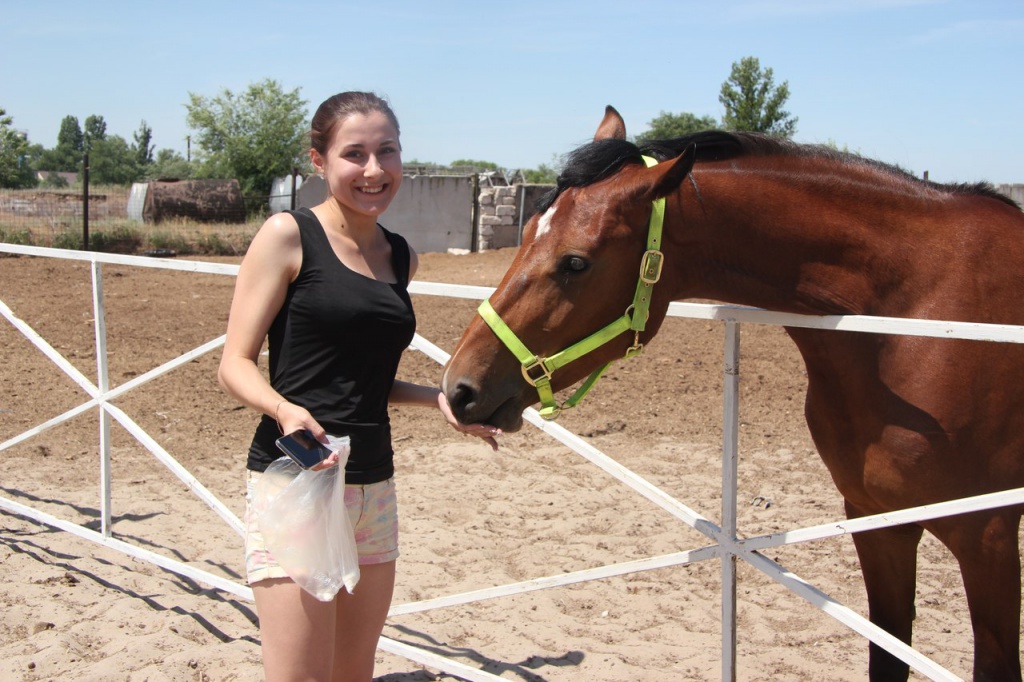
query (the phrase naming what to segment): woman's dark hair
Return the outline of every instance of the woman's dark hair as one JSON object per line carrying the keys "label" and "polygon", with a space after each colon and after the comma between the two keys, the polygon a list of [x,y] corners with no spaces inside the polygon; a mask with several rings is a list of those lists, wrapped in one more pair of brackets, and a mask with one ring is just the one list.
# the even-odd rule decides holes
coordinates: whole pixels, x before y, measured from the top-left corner
{"label": "woman's dark hair", "polygon": [[318,108],[312,119],[310,137],[311,147],[321,154],[326,155],[336,126],[342,121],[355,114],[369,115],[375,112],[383,113],[400,133],[398,120],[387,101],[374,93],[368,92],[349,91],[334,95],[323,102]]}

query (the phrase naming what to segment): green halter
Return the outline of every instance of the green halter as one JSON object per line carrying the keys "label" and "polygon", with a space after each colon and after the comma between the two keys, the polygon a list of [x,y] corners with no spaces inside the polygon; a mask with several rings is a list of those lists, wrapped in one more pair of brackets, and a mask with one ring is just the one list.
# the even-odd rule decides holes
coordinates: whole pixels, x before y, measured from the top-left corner
{"label": "green halter", "polygon": [[[573,345],[546,358],[531,353],[494,310],[489,301],[484,299],[477,311],[498,337],[520,362],[525,380],[536,388],[542,405],[539,413],[544,419],[555,420],[562,410],[575,407],[591,389],[609,366],[610,362],[594,371],[568,400],[561,405],[556,402],[551,385],[552,374],[558,369],[591,352],[628,330],[634,331],[634,343],[625,353],[626,359],[637,355],[644,349],[638,338],[648,320],[653,286],[660,279],[664,257],[660,249],[666,199],[660,198],[653,202],[647,241],[647,249],[642,258],[638,282],[633,302],[623,315],[607,326]],[[658,160],[644,156],[644,161],[649,168],[656,165]]]}

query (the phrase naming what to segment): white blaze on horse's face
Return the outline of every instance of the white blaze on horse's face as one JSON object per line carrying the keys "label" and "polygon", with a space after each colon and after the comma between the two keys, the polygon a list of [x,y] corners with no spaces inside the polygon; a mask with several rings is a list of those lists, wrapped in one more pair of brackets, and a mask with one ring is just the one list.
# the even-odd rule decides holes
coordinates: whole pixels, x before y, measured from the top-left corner
{"label": "white blaze on horse's face", "polygon": [[548,232],[550,230],[551,222],[554,216],[556,208],[552,205],[540,218],[538,221],[538,226],[535,234],[535,238],[538,239]]}

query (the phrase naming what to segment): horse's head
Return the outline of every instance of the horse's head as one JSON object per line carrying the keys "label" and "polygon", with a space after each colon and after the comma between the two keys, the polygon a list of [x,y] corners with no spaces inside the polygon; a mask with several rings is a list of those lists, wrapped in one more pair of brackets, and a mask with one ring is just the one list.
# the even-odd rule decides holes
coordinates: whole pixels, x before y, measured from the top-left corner
{"label": "horse's head", "polygon": [[[442,388],[456,416],[465,423],[488,423],[513,432],[522,426],[522,410],[539,400],[534,380],[548,374],[547,367],[524,371],[525,360],[514,355],[514,343],[501,340],[493,327],[501,327],[519,343],[519,349],[542,359],[558,356],[566,361],[565,349],[633,314],[634,298],[645,257],[652,202],[675,192],[694,164],[692,152],[648,168],[636,146],[625,141],[625,126],[617,111],[609,106],[592,142],[571,154],[556,188],[525,227],[521,249],[489,302],[493,311],[490,324],[478,315],[464,332],[444,372]],[[564,389],[653,335],[667,311],[670,287],[655,288],[642,334],[628,327],[612,327],[612,339],[549,373],[553,391]]]}

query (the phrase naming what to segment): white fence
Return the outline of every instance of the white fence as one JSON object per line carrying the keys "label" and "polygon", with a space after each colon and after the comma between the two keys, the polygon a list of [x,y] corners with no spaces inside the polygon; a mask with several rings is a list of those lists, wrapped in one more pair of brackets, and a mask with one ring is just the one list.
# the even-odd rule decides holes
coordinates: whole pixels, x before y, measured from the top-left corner
{"label": "white fence", "polygon": [[[741,539],[737,534],[738,391],[740,323],[746,323],[1003,342],[1024,343],[1024,327],[854,316],[813,317],[729,306],[673,303],[668,315],[724,322],[725,332],[725,361],[722,518],[719,526],[557,424],[542,420],[534,409],[526,410],[526,420],[677,518],[707,536],[712,544],[696,549],[546,577],[391,607],[394,616],[717,558],[722,564],[722,680],[736,679],[736,561],[742,559],[848,627],[882,647],[933,680],[961,679],[762,554],[764,549],[1024,502],[1024,488],[883,514]],[[0,496],[0,508],[105,546],[250,601],[253,591],[247,586],[112,537],[110,519],[110,421],[112,417],[241,536],[242,522],[128,415],[110,402],[224,344],[223,335],[112,389],[107,374],[105,310],[101,272],[102,263],[234,276],[239,267],[194,261],[165,260],[0,244],[0,252],[91,262],[98,379],[93,383],[0,300],[0,314],[71,378],[89,396],[83,403],[0,444],[0,452],[96,407],[100,412],[101,528],[98,532]],[[498,680],[502,678],[413,646],[382,636],[380,649],[469,680]],[[492,288],[413,282],[410,293],[480,300],[490,295]],[[412,345],[439,363],[447,362],[448,354],[418,334]]]}

